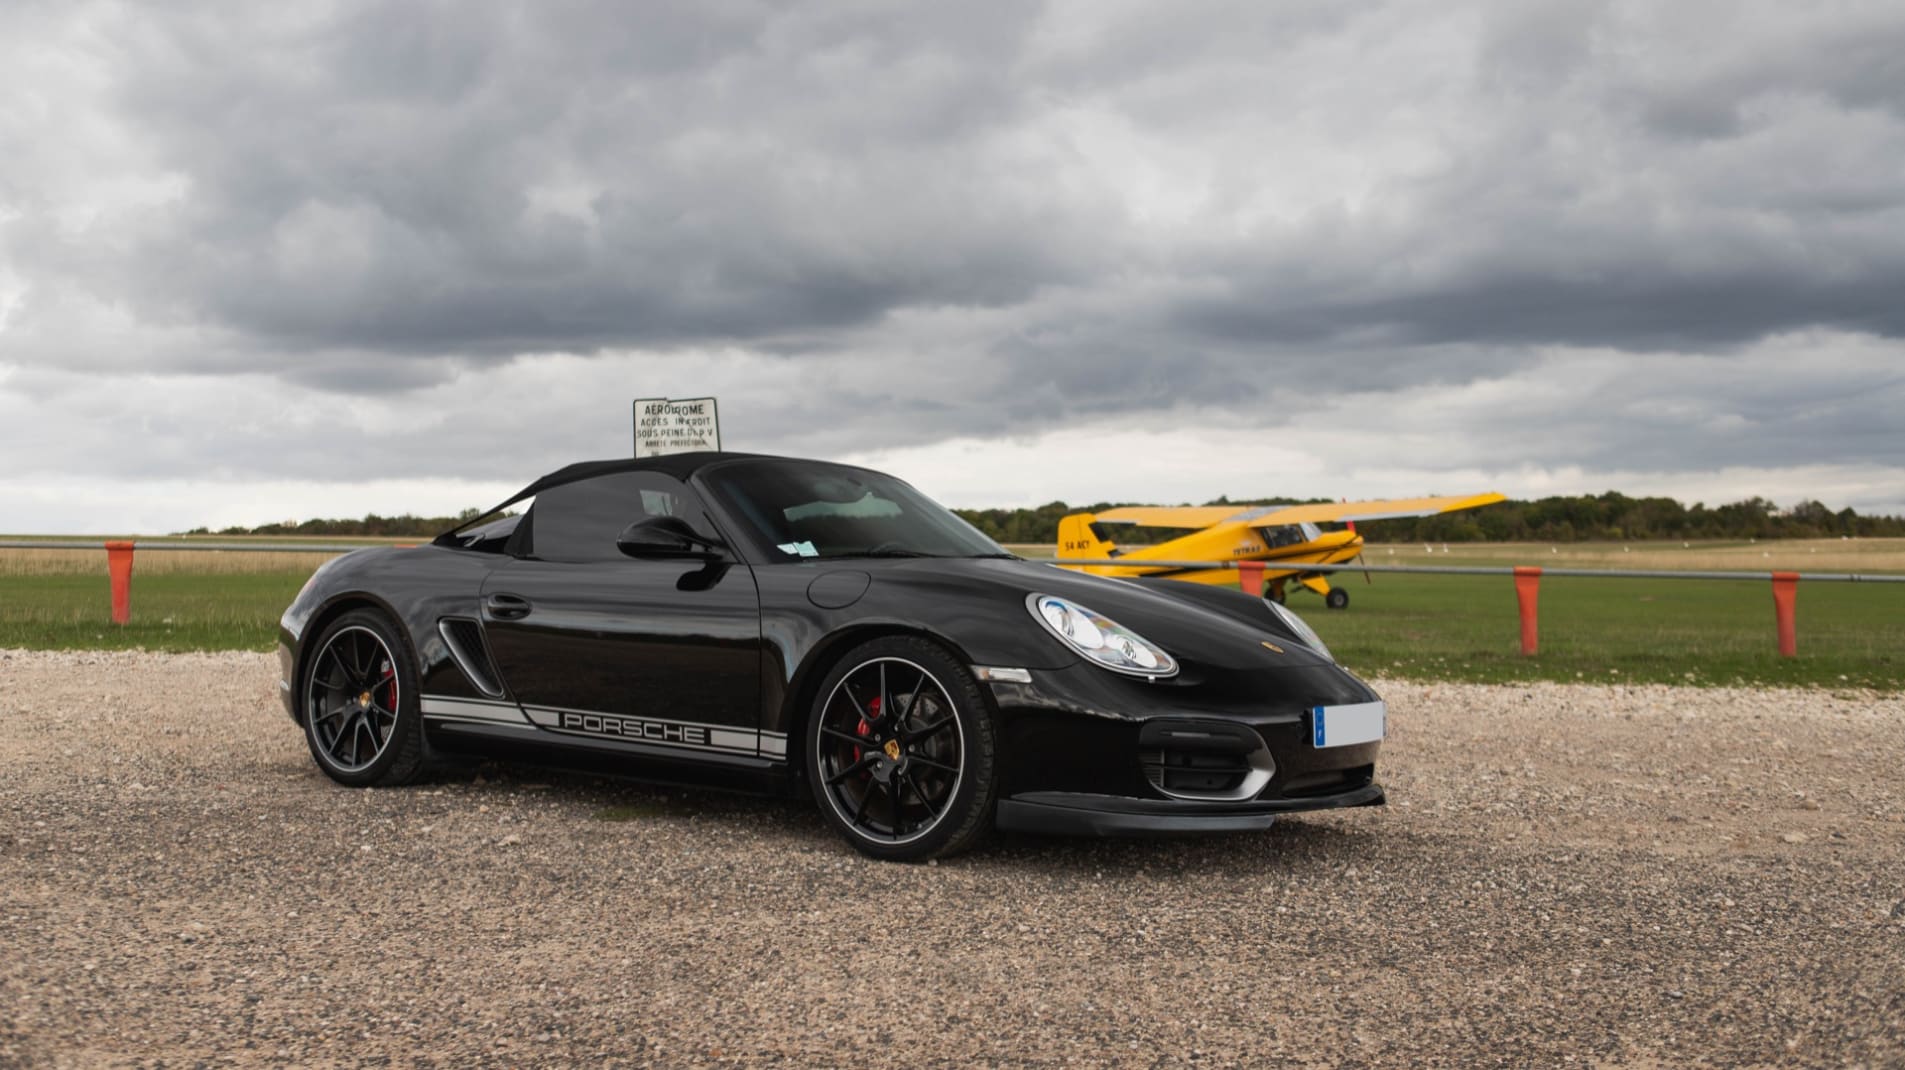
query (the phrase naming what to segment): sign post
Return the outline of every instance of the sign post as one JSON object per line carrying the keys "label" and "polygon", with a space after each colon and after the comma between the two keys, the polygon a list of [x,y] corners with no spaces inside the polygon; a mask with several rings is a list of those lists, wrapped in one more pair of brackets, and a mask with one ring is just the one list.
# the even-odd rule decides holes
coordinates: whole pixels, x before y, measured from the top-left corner
{"label": "sign post", "polygon": [[633,404],[634,430],[634,456],[638,459],[682,452],[721,450],[717,403],[714,397],[689,399],[648,398],[635,400]]}

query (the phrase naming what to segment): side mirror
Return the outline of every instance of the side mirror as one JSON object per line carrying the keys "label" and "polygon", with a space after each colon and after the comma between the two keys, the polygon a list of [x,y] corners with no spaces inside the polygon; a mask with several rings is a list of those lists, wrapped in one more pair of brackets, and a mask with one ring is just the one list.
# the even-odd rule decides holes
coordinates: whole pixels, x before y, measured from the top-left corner
{"label": "side mirror", "polygon": [[719,541],[700,534],[684,520],[673,516],[656,516],[631,524],[618,535],[617,547],[623,554],[633,558],[674,557],[710,558],[721,545]]}

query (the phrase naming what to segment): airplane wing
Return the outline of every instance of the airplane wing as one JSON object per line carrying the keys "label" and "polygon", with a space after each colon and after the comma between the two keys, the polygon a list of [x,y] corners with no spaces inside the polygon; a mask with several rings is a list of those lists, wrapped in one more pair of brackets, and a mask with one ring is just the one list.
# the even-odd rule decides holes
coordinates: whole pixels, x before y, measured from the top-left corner
{"label": "airplane wing", "polygon": [[1229,513],[1229,517],[1243,520],[1253,527],[1263,527],[1277,524],[1351,522],[1427,516],[1479,507],[1505,500],[1504,494],[1490,492],[1485,494],[1284,506],[1268,506],[1242,514],[1219,506],[1217,511]]}
{"label": "airplane wing", "polygon": [[1203,529],[1251,512],[1251,507],[1228,506],[1178,507],[1133,506],[1113,509],[1096,514],[1095,521],[1105,523],[1130,524],[1148,527],[1188,529]]}

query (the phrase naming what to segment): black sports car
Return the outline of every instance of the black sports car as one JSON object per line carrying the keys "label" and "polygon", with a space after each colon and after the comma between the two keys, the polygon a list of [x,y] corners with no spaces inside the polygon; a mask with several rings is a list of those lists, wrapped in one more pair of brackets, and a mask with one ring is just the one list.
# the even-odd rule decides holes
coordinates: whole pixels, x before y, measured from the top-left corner
{"label": "black sports car", "polygon": [[537,481],[491,513],[419,547],[362,549],[323,565],[281,619],[282,697],[323,772],[344,785],[397,785],[415,778],[435,752],[464,752],[813,795],[828,820],[859,850],[885,859],[922,859],[965,849],[988,828],[1102,834],[1265,828],[1280,812],[1382,804],[1373,766],[1384,730],[1384,706],[1289,609],[1239,592],[1180,582],[1097,578],[1018,558],[902,481],[871,470],[827,463],[721,452],[574,464]]}

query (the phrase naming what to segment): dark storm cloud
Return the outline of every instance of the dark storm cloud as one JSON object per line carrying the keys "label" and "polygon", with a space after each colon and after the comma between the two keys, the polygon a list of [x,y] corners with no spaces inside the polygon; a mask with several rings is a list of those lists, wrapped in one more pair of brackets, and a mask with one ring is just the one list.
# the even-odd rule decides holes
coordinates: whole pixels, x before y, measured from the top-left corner
{"label": "dark storm cloud", "polygon": [[1008,75],[1023,22],[1022,8],[811,13],[745,5],[683,5],[667,8],[566,4],[395,6],[295,19],[274,6],[161,17],[138,13],[108,34],[120,80],[115,96],[151,147],[156,166],[185,177],[181,201],[139,219],[121,254],[62,247],[49,232],[18,228],[39,255],[154,316],[201,319],[291,349],[337,347],[477,355],[741,338],[867,322],[893,307],[916,303],[999,304],[1090,269],[1075,250],[1069,209],[1028,175],[971,175],[964,165],[1018,108]]}
{"label": "dark storm cloud", "polygon": [[[628,396],[716,392],[753,447],[836,452],[1092,426],[1204,426],[1268,436],[1311,413],[1448,439],[1447,457],[1611,469],[1904,462],[1898,365],[1905,314],[1905,8],[1850,3],[1823,14],[1785,5],[1239,2],[914,5],[691,3],[631,7],[578,0],[546,4],[8,5],[0,17],[0,389],[75,426],[0,435],[46,472],[96,466],[95,429],[126,414],[92,395],[99,377],[138,375],[149,448],[113,451],[138,476],[192,469],[372,479],[394,451],[417,473],[477,478],[491,462],[484,439],[507,431],[524,459],[568,460],[579,435],[620,445]],[[1503,383],[1533,390],[1560,380],[1574,395],[1521,408],[1503,402],[1445,427],[1422,399]]]}
{"label": "dark storm cloud", "polygon": [[157,166],[185,183],[177,201],[136,218],[115,248],[80,247],[28,219],[10,228],[18,255],[156,319],[210,324],[275,348],[482,356],[777,337],[867,325],[900,307],[1019,305],[1053,286],[1100,286],[1132,267],[1222,279],[1215,291],[1184,300],[1141,296],[1121,316],[1234,343],[1563,343],[1644,349],[1738,342],[1806,324],[1900,334],[1905,190],[1895,145],[1868,163],[1820,152],[1834,131],[1808,132],[1779,106],[1798,100],[1831,119],[1867,112],[1893,115],[1905,97],[1900,16],[1881,13],[1792,38],[1636,17],[1606,5],[1503,7],[1446,77],[1469,93],[1462,114],[1424,118],[1454,158],[1436,173],[1378,187],[1379,212],[1316,210],[1295,226],[1234,228],[1159,256],[1115,203],[1048,185],[1042,158],[1011,143],[1040,136],[1039,120],[1085,99],[1121,109],[1155,132],[1226,115],[1244,132],[1280,102],[1225,97],[1237,74],[1320,37],[1355,37],[1388,8],[1354,19],[1336,5],[1223,5],[1102,20],[1010,3],[986,9],[687,4],[642,7],[565,3],[132,10],[99,31],[116,78],[112,94]]}
{"label": "dark storm cloud", "polygon": [[1897,337],[1905,331],[1905,129],[1905,8],[1876,6],[1835,20],[1726,8],[1718,21],[1677,16],[1673,5],[1642,22],[1628,9],[1598,4],[1507,8],[1481,37],[1473,130],[1450,141],[1464,152],[1436,175],[1385,190],[1388,210],[1356,215],[1321,213],[1305,225],[1218,250],[1225,290],[1176,307],[1180,326],[1239,341],[1312,343],[1369,333],[1396,343],[1555,343],[1645,350],[1730,346],[1796,327],[1822,325]]}

